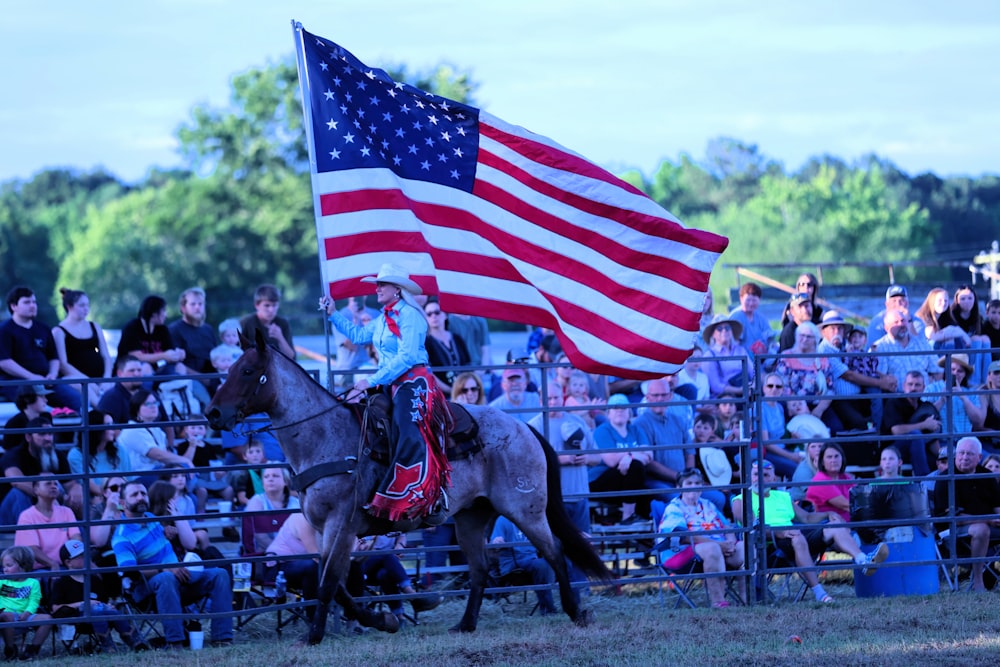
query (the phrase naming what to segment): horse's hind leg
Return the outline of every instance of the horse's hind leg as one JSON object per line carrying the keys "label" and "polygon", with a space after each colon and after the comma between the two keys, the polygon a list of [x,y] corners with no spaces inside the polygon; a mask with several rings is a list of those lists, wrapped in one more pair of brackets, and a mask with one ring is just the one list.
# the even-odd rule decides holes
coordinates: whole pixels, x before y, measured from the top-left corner
{"label": "horse's hind leg", "polygon": [[487,580],[488,567],[485,546],[487,525],[495,516],[495,512],[485,508],[473,508],[462,511],[454,516],[457,540],[468,561],[470,590],[465,611],[459,623],[451,628],[450,632],[472,632],[476,630]]}
{"label": "horse's hind leg", "polygon": [[590,614],[581,608],[579,594],[573,590],[570,578],[569,569],[561,543],[555,538],[544,516],[540,517],[534,517],[528,518],[521,518],[518,526],[536,548],[539,554],[552,567],[558,583],[561,603],[564,611],[575,624],[582,626],[587,626],[591,620]]}

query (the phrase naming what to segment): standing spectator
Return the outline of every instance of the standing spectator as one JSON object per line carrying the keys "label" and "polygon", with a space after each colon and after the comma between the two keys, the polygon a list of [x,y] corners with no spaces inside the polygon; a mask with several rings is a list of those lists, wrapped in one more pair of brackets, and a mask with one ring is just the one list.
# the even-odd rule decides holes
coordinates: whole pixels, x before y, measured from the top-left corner
{"label": "standing spectator", "polygon": [[[161,619],[168,646],[177,649],[183,648],[184,634],[183,621],[178,617],[182,612],[182,593],[190,597],[209,597],[211,612],[227,614],[232,611],[231,581],[225,570],[213,567],[195,570],[184,567],[163,569],[159,566],[179,563],[174,550],[165,535],[163,525],[158,521],[123,523],[116,528],[111,542],[119,568],[128,571],[139,570],[142,576],[135,584],[133,596],[139,601],[150,596],[155,596],[157,612],[175,617]],[[149,511],[148,494],[144,485],[134,481],[126,484],[124,492],[124,516],[128,519],[155,518]],[[213,645],[220,646],[232,645],[232,616],[226,615],[212,619],[211,636]]]}
{"label": "standing spectator", "polygon": [[[902,311],[909,316],[910,310],[907,288],[900,285],[890,285],[887,289],[885,297],[885,308],[878,313],[872,318],[867,331],[868,341],[873,345],[889,332],[886,323],[886,318],[891,311]],[[907,321],[908,329],[913,333],[918,334],[921,339],[925,338],[923,321],[916,319],[911,322]]]}
{"label": "standing spectator", "polygon": [[526,423],[539,414],[536,410],[541,408],[541,400],[538,393],[526,391],[526,371],[521,367],[505,369],[502,374],[502,382],[503,394],[491,402],[490,406],[506,411],[528,409],[534,409],[529,412],[512,412],[511,416]]}
{"label": "standing spectator", "polygon": [[[956,537],[970,537],[970,557],[980,559],[986,556],[990,541],[1000,537],[997,519],[986,519],[978,517],[1000,514],[1000,481],[995,475],[982,478],[958,478],[954,480],[954,505],[951,505],[949,488],[953,482],[943,480],[937,481],[934,490],[935,515],[942,517],[959,516]],[[989,474],[989,470],[979,465],[982,458],[982,444],[976,437],[960,438],[956,444],[954,466],[956,475]],[[979,561],[972,564],[972,591],[986,592],[983,577],[984,563]]]}
{"label": "standing spectator", "polygon": [[[936,365],[936,356],[931,353],[931,347],[922,335],[915,335],[911,332],[909,315],[904,310],[890,310],[885,314],[883,324],[887,332],[880,338],[874,340],[872,346],[879,354],[878,372],[883,375],[889,374],[897,376],[897,386],[903,385],[907,373],[912,370],[922,371],[926,377],[939,377],[942,369]],[[884,354],[894,352],[928,352],[924,355],[892,356]]]}
{"label": "standing spectator", "polygon": [[930,472],[927,453],[938,440],[933,435],[941,432],[942,424],[938,410],[933,404],[920,400],[926,385],[923,374],[919,371],[909,371],[902,385],[905,396],[886,400],[880,432],[884,435],[909,436],[905,439],[894,442],[910,463],[914,477],[924,476]]}
{"label": "standing spectator", "polygon": [[[709,348],[704,356],[705,372],[708,377],[712,399],[728,396],[743,396],[745,388],[753,376],[753,365],[747,350],[738,342],[742,334],[742,324],[723,315],[719,315],[704,330],[702,335]],[[715,357],[737,357],[733,359],[720,360]]]}
{"label": "standing spectator", "polygon": [[[61,375],[72,378],[109,378],[112,374],[112,364],[102,328],[88,319],[90,308],[89,298],[85,292],[66,288],[60,288],[63,306],[67,315],[52,331],[60,366]],[[96,405],[104,392],[110,387],[106,384],[91,383],[87,385],[91,406]]]}
{"label": "standing spectator", "polygon": [[[819,280],[814,274],[808,273],[804,273],[797,278],[795,290],[797,294],[806,294],[811,304],[811,321],[815,324],[820,324],[823,309],[817,302],[819,287]],[[782,329],[791,321],[795,319],[792,313],[794,296],[786,305],[780,322]]]}
{"label": "standing spectator", "polygon": [[[446,326],[448,315],[442,310],[437,297],[429,297],[423,309],[428,321],[428,330],[425,339],[425,344],[431,368],[465,366],[469,365],[470,357],[465,342],[461,337],[447,330]],[[450,394],[456,375],[462,371],[453,369],[448,371],[438,371],[434,373],[443,392]]]}
{"label": "standing spectator", "polygon": [[[52,418],[47,412],[28,422],[27,427],[42,430],[26,434],[25,443],[5,453],[0,461],[0,466],[6,478],[32,477],[45,473],[67,475],[71,472],[66,457],[55,449],[52,429]],[[0,525],[14,525],[20,514],[34,503],[34,491],[31,481],[10,482],[10,487],[0,506]],[[67,480],[62,483],[66,503],[78,516],[82,510],[82,487],[76,480]]]}
{"label": "standing spectator", "polygon": [[123,429],[118,438],[118,443],[127,454],[133,471],[142,474],[141,478],[152,484],[158,477],[151,472],[166,466],[192,467],[190,461],[172,451],[168,444],[167,433],[159,426],[154,424],[160,420],[160,406],[154,394],[143,387],[133,394],[130,404],[131,424],[136,427]]}
{"label": "standing spectator", "polygon": [[104,429],[93,429],[87,432],[85,442],[69,451],[67,458],[71,471],[75,474],[83,474],[85,459],[88,473],[103,473],[105,477],[92,477],[88,479],[92,502],[99,502],[102,497],[102,491],[106,476],[116,473],[122,474],[131,471],[131,465],[127,452],[118,448],[117,438],[121,430],[110,427],[113,422],[112,416],[98,410],[92,410],[88,413],[87,422],[91,427],[101,424],[109,427]]}
{"label": "standing spectator", "polygon": [[[0,556],[4,576],[0,580],[0,621],[3,625],[4,657],[9,661],[18,658],[15,623],[33,623],[39,621],[45,621],[51,618],[48,614],[38,613],[42,598],[40,581],[27,575],[31,571],[33,563],[33,555],[31,550],[25,547],[14,546],[4,550]],[[32,644],[26,646],[20,656],[22,660],[30,660],[38,657],[41,648],[51,631],[52,625],[41,624],[36,626]]]}
{"label": "standing spectator", "polygon": [[191,287],[183,291],[179,298],[179,307],[181,318],[170,324],[168,329],[176,347],[185,351],[184,368],[192,374],[208,374],[214,372],[210,359],[211,350],[218,344],[215,330],[205,322],[206,298],[204,290],[199,287]]}
{"label": "standing spectator", "polygon": [[491,360],[490,348],[491,342],[487,319],[482,317],[452,313],[448,314],[448,329],[464,341],[469,355],[469,365],[476,366],[489,364]]}
{"label": "standing spectator", "polygon": [[[37,321],[37,302],[34,292],[26,286],[16,286],[7,293],[7,306],[12,318],[0,324],[0,380],[31,380],[44,383],[58,378],[60,363],[55,344],[50,328]],[[53,406],[65,408],[78,412],[81,406],[80,393],[68,385],[54,384],[49,402]],[[15,401],[18,390],[16,386],[0,387],[0,397],[8,401]]]}
{"label": "standing spectator", "polygon": [[185,358],[185,351],[176,346],[166,325],[166,302],[161,296],[149,295],[143,299],[136,318],[126,323],[122,330],[118,350],[118,359],[131,355],[140,361],[149,363],[162,374],[173,374],[176,364],[183,362]]}
{"label": "standing spectator", "polygon": [[24,435],[9,432],[10,429],[23,429],[32,420],[47,412],[47,396],[53,392],[40,384],[38,385],[24,385],[18,388],[15,404],[19,412],[10,418],[4,426],[3,445],[4,451],[8,451],[24,442]]}
{"label": "standing spectator", "polygon": [[258,287],[254,294],[254,314],[243,317],[240,322],[240,326],[243,336],[251,341],[256,339],[256,331],[260,330],[268,344],[289,358],[294,360],[296,356],[291,329],[288,322],[285,318],[278,316],[281,298],[281,293],[275,285],[265,284]]}
{"label": "standing spectator", "polygon": [[[111,416],[114,424],[124,424],[128,422],[130,417],[130,405],[132,395],[142,387],[142,381],[137,379],[129,379],[114,383],[111,389],[104,393],[98,405],[99,410]],[[137,358],[131,355],[117,357],[115,368],[116,378],[140,378],[143,374],[144,364]]]}
{"label": "standing spectator", "polygon": [[740,344],[753,355],[766,354],[770,349],[775,337],[775,333],[767,319],[757,312],[760,304],[762,293],[760,286],[755,283],[749,282],[742,285],[739,291],[740,307],[733,310],[729,315],[729,319],[738,322],[742,327],[742,334],[739,338]]}

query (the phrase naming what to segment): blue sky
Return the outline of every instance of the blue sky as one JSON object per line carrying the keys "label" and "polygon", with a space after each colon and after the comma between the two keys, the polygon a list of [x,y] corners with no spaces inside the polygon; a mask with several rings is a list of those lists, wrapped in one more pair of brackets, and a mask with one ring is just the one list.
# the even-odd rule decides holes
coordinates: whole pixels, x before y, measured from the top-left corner
{"label": "blue sky", "polygon": [[196,103],[227,104],[232,74],[292,55],[291,18],[301,21],[308,30],[338,42],[370,65],[405,63],[413,71],[447,61],[470,73],[481,84],[476,98],[490,113],[549,137],[611,169],[635,167],[647,172],[685,152],[701,160],[709,139],[724,135],[759,144],[761,151],[794,170],[812,155],[828,154],[851,160],[873,151],[912,174],[930,170],[940,175],[997,173],[1000,150],[1000,2],[800,1],[747,2],[643,0],[507,0],[495,4],[456,0],[281,1],[261,0],[145,0],[141,1],[8,0],[0,14],[0,86],[0,180],[28,177],[46,167],[106,168],[130,182],[142,178],[151,166],[179,166],[174,133]]}

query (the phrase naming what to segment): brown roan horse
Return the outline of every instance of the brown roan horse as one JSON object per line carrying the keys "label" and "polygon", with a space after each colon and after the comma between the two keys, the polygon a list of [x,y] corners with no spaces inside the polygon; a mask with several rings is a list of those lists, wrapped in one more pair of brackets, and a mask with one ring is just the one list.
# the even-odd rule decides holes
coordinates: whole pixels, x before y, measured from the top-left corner
{"label": "brown roan horse", "polygon": [[[331,599],[342,605],[346,617],[379,629],[395,632],[399,625],[391,612],[377,613],[355,603],[345,587],[350,555],[357,536],[418,528],[418,522],[391,523],[371,517],[362,507],[369,502],[386,466],[367,455],[361,427],[353,411],[323,388],[298,365],[266,345],[259,331],[255,342],[233,366],[205,412],[211,427],[229,430],[250,414],[265,413],[299,484],[307,487],[301,491],[301,508],[309,522],[321,532],[321,572],[316,612],[307,638],[312,645],[322,641]],[[585,537],[572,525],[562,501],[558,458],[549,444],[533,430],[508,414],[486,406],[467,406],[478,426],[479,450],[454,462],[448,493],[450,514],[454,517],[459,544],[469,562],[470,590],[464,615],[452,631],[471,632],[476,629],[487,577],[486,532],[499,512],[518,526],[556,573],[563,610],[581,627],[591,620],[590,612],[582,609],[572,592],[565,555],[593,580],[608,581],[611,575]]]}

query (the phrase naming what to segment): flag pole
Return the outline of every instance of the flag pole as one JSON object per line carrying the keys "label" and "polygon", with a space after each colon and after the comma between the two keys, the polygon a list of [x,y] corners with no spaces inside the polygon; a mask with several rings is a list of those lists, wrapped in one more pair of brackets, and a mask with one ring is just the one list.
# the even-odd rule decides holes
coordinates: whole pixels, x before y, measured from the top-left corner
{"label": "flag pole", "polygon": [[[306,137],[310,167],[310,189],[313,198],[314,216],[317,232],[318,256],[322,296],[328,296],[328,282],[325,277],[325,256],[319,224],[321,217],[321,206],[319,197],[312,183],[312,175],[317,173],[317,164],[312,120],[311,99],[308,83],[308,73],[303,44],[303,27],[301,23],[292,18],[291,23],[295,47],[297,70],[304,120],[304,129]],[[323,317],[325,345],[326,369],[326,389],[332,392],[333,384],[331,354],[331,326],[325,312]]]}

